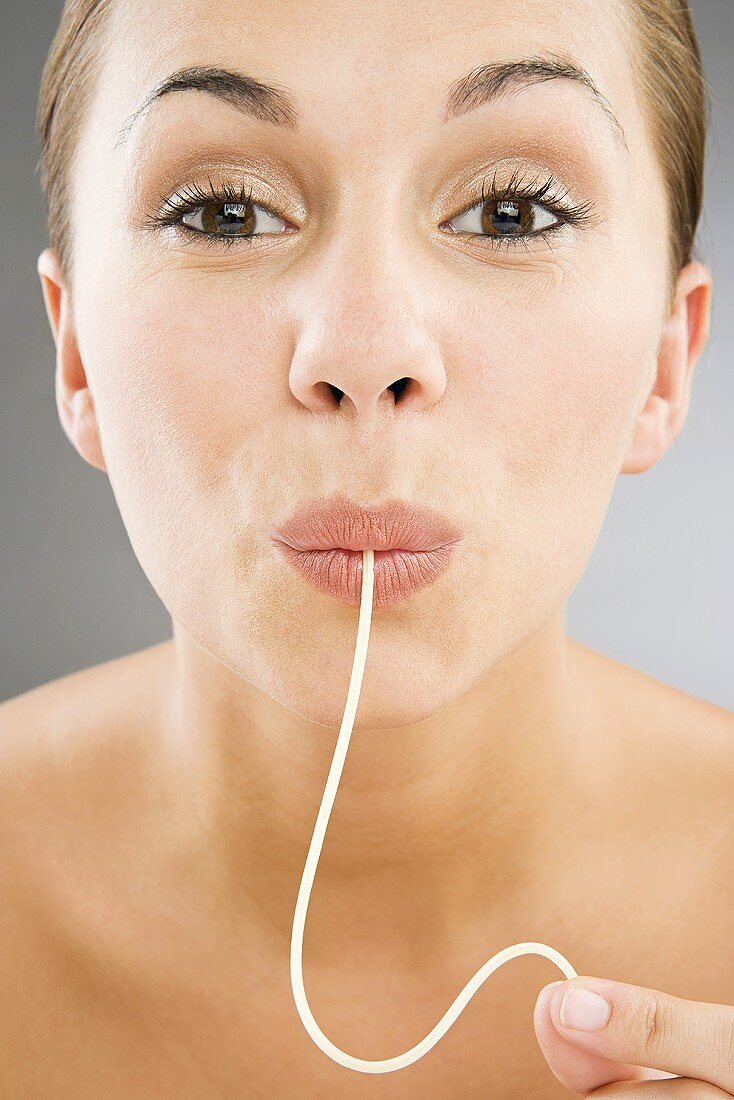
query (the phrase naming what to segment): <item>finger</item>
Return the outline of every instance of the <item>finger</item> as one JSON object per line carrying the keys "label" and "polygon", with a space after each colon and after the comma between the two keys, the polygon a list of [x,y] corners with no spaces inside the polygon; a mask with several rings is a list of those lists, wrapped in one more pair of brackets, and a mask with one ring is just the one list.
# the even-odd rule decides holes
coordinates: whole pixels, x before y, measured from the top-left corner
{"label": "finger", "polygon": [[670,1081],[633,1082],[628,1084],[607,1085],[587,1095],[584,1100],[731,1100],[731,1094],[720,1089],[716,1086],[689,1078],[677,1077]]}
{"label": "finger", "polygon": [[543,988],[537,999],[533,1020],[536,1036],[542,1052],[551,1070],[561,1083],[571,1089],[584,1095],[611,1082],[655,1080],[672,1077],[669,1073],[612,1060],[587,1051],[560,1035],[551,1017],[549,1002],[554,989],[569,984],[564,981],[557,981]]}
{"label": "finger", "polygon": [[[580,976],[575,979],[556,984],[551,992],[548,1007],[552,1021],[560,1035],[587,1052],[613,1061],[638,1066],[649,1066],[715,1085],[730,1094],[734,1093],[734,1006],[687,1000],[664,992],[606,979]],[[596,1027],[577,1018],[578,1027],[564,1026],[560,1014],[561,1002],[571,989],[578,988],[603,997],[608,1003],[607,1019],[597,1018]],[[567,1025],[573,1023],[569,1003],[565,1000]],[[588,1008],[593,1005],[587,994],[581,1001]]]}

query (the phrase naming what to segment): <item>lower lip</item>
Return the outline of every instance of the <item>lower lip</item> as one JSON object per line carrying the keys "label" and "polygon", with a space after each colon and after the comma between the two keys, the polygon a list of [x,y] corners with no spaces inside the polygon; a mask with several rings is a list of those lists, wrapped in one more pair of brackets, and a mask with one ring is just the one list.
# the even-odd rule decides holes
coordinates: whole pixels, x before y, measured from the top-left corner
{"label": "lower lip", "polygon": [[[411,551],[399,549],[374,550],[374,576],[373,607],[386,607],[394,605],[411,595],[432,584],[448,567],[456,544],[452,543],[435,549],[424,551]],[[338,548],[323,550],[297,550],[285,543],[275,542],[297,571],[318,589],[338,598],[352,606],[360,606],[363,563],[363,551]]]}

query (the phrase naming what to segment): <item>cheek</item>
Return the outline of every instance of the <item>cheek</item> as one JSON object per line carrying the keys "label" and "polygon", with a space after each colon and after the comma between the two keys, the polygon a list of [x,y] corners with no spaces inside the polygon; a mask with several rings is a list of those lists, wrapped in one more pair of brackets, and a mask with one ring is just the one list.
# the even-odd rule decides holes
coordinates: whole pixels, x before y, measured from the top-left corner
{"label": "cheek", "polygon": [[272,477],[282,475],[277,406],[283,408],[283,393],[273,392],[288,385],[273,366],[279,352],[270,344],[271,318],[238,293],[229,295],[201,289],[201,281],[184,272],[154,278],[135,293],[108,284],[86,295],[80,316],[104,320],[85,322],[83,351],[93,391],[108,474],[129,538],[147,576],[174,615],[176,588],[211,583],[212,563],[231,556],[233,542],[247,532],[249,517],[261,514],[264,494],[272,501]]}
{"label": "cheek", "polygon": [[274,375],[272,352],[268,345],[270,319],[234,294],[193,295],[183,280],[163,279],[126,307],[101,301],[93,314],[115,319],[94,330],[94,360],[105,364],[95,381],[112,414],[105,422],[106,438],[114,448],[119,439],[119,458],[124,461],[131,431],[158,453],[158,459],[180,469],[205,487],[217,475],[217,451],[259,424],[272,411]]}
{"label": "cheek", "polygon": [[467,319],[466,328],[473,336],[456,354],[472,365],[473,398],[465,386],[461,399],[473,421],[468,434],[475,436],[474,459],[480,461],[485,475],[480,479],[491,497],[489,561],[504,560],[508,578],[515,572],[524,591],[533,593],[533,607],[557,605],[569,595],[587,562],[602,523],[617,476],[624,459],[642,387],[655,356],[659,307],[657,287],[610,273],[591,276],[568,272],[530,294],[498,303],[488,324],[486,306]]}

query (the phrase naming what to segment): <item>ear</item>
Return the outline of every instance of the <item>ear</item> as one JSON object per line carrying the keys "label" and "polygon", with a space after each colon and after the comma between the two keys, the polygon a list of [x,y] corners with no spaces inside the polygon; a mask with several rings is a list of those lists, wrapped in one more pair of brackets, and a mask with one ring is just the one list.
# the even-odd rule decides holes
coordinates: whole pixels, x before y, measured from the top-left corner
{"label": "ear", "polygon": [[102,452],[94,404],[78,349],[70,296],[57,252],[47,247],[38,257],[37,268],[41,281],[46,310],[56,345],[55,387],[57,407],[61,423],[67,436],[81,456],[94,467],[106,472],[105,460]]}
{"label": "ear", "polygon": [[634,429],[620,473],[642,473],[654,465],[681,431],[688,411],[693,370],[709,336],[713,278],[709,268],[698,262],[691,262],[681,269],[677,282],[673,306],[664,326],[658,350],[656,376],[643,407],[636,417]]}

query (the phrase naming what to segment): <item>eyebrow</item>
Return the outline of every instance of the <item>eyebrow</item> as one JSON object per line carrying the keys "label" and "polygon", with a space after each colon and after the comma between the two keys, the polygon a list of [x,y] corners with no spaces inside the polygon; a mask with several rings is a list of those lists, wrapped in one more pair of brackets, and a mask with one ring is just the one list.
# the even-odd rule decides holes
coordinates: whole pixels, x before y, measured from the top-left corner
{"label": "eyebrow", "polygon": [[[494,101],[505,93],[548,80],[569,80],[579,83],[588,90],[607,116],[617,139],[629,153],[624,131],[609,103],[586,70],[572,58],[553,54],[546,54],[491,62],[477,67],[450,85],[444,100],[444,123]],[[155,85],[127,119],[118,133],[113,149],[117,150],[126,140],[136,122],[154,102],[170,92],[189,90],[204,91],[232,105],[243,114],[268,123],[293,130],[298,128],[301,117],[295,97],[286,89],[262,82],[242,72],[207,66],[193,66],[178,70]]]}

